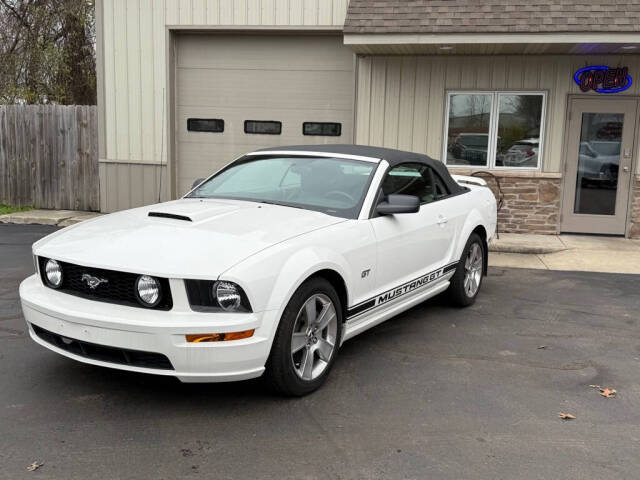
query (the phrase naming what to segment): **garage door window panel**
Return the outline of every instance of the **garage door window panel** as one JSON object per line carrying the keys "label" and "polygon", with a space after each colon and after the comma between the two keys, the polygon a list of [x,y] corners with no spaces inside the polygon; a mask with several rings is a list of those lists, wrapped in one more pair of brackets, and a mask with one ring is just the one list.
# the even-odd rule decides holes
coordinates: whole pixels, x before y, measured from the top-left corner
{"label": "garage door window panel", "polygon": [[282,122],[278,121],[271,121],[249,120],[244,121],[244,133],[249,134],[280,135],[282,132]]}
{"label": "garage door window panel", "polygon": [[303,122],[303,135],[308,136],[341,136],[342,127],[341,123],[319,122]]}
{"label": "garage door window panel", "polygon": [[448,94],[445,140],[443,156],[448,166],[457,167],[472,167],[520,169],[539,169],[541,165],[546,96],[545,92],[452,92]]}
{"label": "garage door window panel", "polygon": [[192,118],[187,119],[187,130],[191,132],[199,132],[220,133],[224,132],[224,119],[210,119]]}

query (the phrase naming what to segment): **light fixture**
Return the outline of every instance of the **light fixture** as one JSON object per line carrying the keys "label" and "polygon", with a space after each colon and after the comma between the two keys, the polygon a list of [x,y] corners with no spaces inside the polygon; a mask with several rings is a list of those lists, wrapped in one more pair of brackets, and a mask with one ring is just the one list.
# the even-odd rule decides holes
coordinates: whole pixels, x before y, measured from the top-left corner
{"label": "light fixture", "polygon": [[141,275],[136,282],[136,291],[138,299],[143,306],[151,308],[156,306],[159,302],[161,297],[161,290],[159,282],[153,277],[146,275]]}
{"label": "light fixture", "polygon": [[185,335],[185,338],[188,343],[202,343],[226,341],[238,340],[242,339],[249,338],[254,335],[255,329],[250,329],[252,330],[247,330],[238,332],[220,333],[198,334],[189,334]]}
{"label": "light fixture", "polygon": [[48,283],[50,287],[55,288],[59,288],[62,284],[63,275],[61,266],[56,260],[48,259],[45,265],[45,275]]}

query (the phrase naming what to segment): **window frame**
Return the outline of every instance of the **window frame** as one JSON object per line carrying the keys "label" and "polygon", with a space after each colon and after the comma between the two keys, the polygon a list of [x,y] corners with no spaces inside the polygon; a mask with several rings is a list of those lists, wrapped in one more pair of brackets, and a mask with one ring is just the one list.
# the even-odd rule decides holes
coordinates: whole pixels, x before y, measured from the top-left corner
{"label": "window frame", "polygon": [[[546,130],[547,104],[548,90],[514,90],[503,89],[499,90],[447,90],[444,114],[444,124],[442,154],[443,163],[450,169],[477,170],[483,169],[488,170],[529,171],[542,171],[544,162],[544,149]],[[542,97],[542,101],[538,153],[538,162],[536,167],[496,166],[500,97],[503,95],[537,95]],[[447,152],[449,129],[449,120],[451,97],[454,95],[491,95],[491,106],[489,123],[487,161],[487,165],[457,165],[448,163]]]}

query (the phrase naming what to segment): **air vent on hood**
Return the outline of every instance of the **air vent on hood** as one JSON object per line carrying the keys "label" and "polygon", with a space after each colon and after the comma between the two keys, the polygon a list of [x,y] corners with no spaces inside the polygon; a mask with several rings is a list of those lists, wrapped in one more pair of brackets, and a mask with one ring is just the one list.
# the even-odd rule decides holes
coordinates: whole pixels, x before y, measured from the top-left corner
{"label": "air vent on hood", "polygon": [[167,218],[177,220],[187,221],[191,222],[193,220],[192,219],[186,216],[182,215],[169,213],[159,212],[149,212],[147,216],[152,217]]}

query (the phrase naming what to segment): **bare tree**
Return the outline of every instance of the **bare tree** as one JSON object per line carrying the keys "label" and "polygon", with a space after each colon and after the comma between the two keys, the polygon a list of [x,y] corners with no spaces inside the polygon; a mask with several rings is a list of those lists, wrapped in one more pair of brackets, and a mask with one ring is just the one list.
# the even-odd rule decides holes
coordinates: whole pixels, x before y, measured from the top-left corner
{"label": "bare tree", "polygon": [[30,103],[93,104],[96,102],[94,0],[0,0],[0,103]]}

